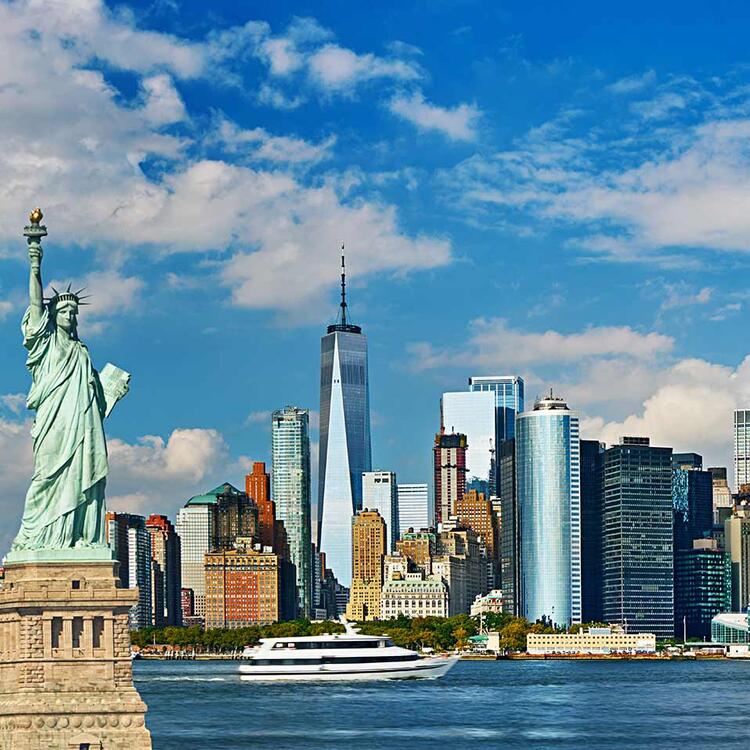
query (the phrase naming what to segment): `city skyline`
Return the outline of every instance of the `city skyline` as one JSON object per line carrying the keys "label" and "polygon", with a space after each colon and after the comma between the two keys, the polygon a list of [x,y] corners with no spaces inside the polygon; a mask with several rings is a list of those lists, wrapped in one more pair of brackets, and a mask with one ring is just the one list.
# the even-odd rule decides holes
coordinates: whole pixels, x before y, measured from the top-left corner
{"label": "city skyline", "polygon": [[[0,487],[5,519],[18,517],[30,468],[29,429],[23,398],[29,387],[18,332],[24,294],[22,223],[31,206],[43,205],[51,231],[45,251],[56,254],[57,282],[79,282],[97,290],[80,321],[99,368],[109,357],[134,373],[128,408],[111,418],[109,509],[173,515],[189,496],[225,481],[240,482],[252,459],[269,461],[268,416],[289,402],[311,410],[313,493],[316,489],[318,335],[334,314],[339,246],[345,240],[355,304],[351,314],[369,336],[374,465],[394,470],[403,483],[429,481],[430,457],[417,450],[438,428],[436,397],[483,373],[514,372],[525,378],[528,401],[553,384],[581,414],[582,437],[615,443],[621,434],[651,435],[656,443],[703,453],[707,464],[731,467],[731,413],[750,404],[750,379],[741,337],[747,305],[745,224],[724,207],[742,204],[746,181],[743,48],[725,24],[732,12],[706,14],[699,27],[674,28],[665,15],[637,32],[614,11],[593,35],[566,32],[589,27],[586,10],[549,7],[543,24],[518,2],[497,8],[445,5],[421,11],[391,3],[383,14],[367,8],[269,8],[257,13],[220,3],[212,10],[126,4],[132,15],[96,1],[71,12],[58,3],[40,20],[29,3],[0,3],[0,43],[10,51],[1,103],[10,116],[0,126],[7,149],[0,157],[0,191],[0,342],[9,360],[0,377]],[[710,191],[728,186],[730,199],[717,206]],[[6,548],[15,530],[1,523],[0,540]],[[102,38],[126,39],[121,46],[100,47]]]}

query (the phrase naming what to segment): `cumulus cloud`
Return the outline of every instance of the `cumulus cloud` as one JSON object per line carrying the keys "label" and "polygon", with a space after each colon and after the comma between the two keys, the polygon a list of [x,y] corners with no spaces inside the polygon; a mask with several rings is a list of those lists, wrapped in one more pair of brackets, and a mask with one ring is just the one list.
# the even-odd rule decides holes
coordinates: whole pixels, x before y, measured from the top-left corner
{"label": "cumulus cloud", "polygon": [[470,322],[468,345],[457,355],[455,349],[438,350],[423,341],[409,346],[411,366],[417,370],[429,369],[459,362],[490,368],[504,368],[556,363],[577,363],[583,359],[619,355],[634,359],[650,359],[671,350],[674,342],[671,337],[653,332],[643,334],[627,326],[591,327],[581,332],[566,334],[551,330],[539,333],[521,331],[510,327],[504,318],[486,319],[481,318]]}
{"label": "cumulus cloud", "polygon": [[13,310],[13,304],[8,300],[0,300],[0,321],[4,320]]}
{"label": "cumulus cloud", "polygon": [[445,108],[427,102],[420,90],[409,95],[403,94],[394,97],[388,105],[391,112],[413,124],[421,130],[433,130],[441,133],[452,140],[458,140],[471,141],[476,139],[477,135],[476,127],[481,114],[479,110],[475,105],[461,104],[453,108]]}

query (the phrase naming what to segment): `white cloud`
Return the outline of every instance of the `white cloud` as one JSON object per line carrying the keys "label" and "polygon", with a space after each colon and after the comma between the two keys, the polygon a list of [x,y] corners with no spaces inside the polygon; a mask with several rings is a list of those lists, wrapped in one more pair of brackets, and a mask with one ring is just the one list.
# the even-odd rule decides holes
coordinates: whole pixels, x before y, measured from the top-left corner
{"label": "white cloud", "polygon": [[661,309],[666,310],[680,307],[696,305],[704,305],[710,302],[712,298],[714,290],[710,287],[704,287],[694,293],[687,290],[685,284],[666,284],[664,290],[665,296],[661,304]]}
{"label": "white cloud", "polygon": [[395,97],[390,101],[389,106],[390,111],[415,125],[421,130],[435,130],[453,140],[475,140],[477,136],[476,127],[481,114],[478,108],[474,105],[462,104],[452,108],[445,108],[434,105],[426,101],[422,92],[417,91],[409,95],[402,94]]}
{"label": "white cloud", "polygon": [[0,300],[0,321],[4,320],[13,310],[14,306],[10,301],[6,300]]}
{"label": "white cloud", "polygon": [[487,368],[505,368],[555,363],[577,363],[584,359],[599,357],[623,356],[633,359],[650,359],[670,351],[674,343],[671,337],[653,332],[642,334],[627,326],[591,327],[579,333],[565,334],[551,330],[540,333],[520,331],[509,327],[505,319],[480,319],[471,322],[468,346],[457,354],[455,349],[437,350],[423,342],[409,346],[411,365],[416,370],[429,369],[453,363],[469,363]]}
{"label": "white cloud", "polygon": [[654,83],[656,79],[655,71],[649,70],[644,73],[624,77],[607,86],[607,90],[616,94],[630,94],[643,89]]}
{"label": "white cloud", "polygon": [[423,77],[420,69],[413,62],[390,58],[382,58],[370,53],[359,55],[351,50],[330,43],[315,51],[310,57],[308,63],[311,80],[326,91],[348,91],[358,84],[375,79],[383,78],[398,81],[412,81]]}
{"label": "white cloud", "polygon": [[[0,4],[0,165],[0,240],[16,239],[31,205],[44,207],[51,243],[77,243],[105,249],[115,247],[123,260],[131,249],[154,248],[160,253],[234,251],[230,260],[219,260],[202,273],[214,273],[230,290],[235,304],[286,310],[305,309],[335,283],[331,260],[342,239],[358,238],[353,276],[433,268],[451,262],[451,245],[441,237],[408,236],[401,230],[394,206],[350,197],[336,187],[335,175],[323,184],[307,182],[298,166],[326,159],[334,143],[331,136],[318,144],[238,125],[234,135],[251,149],[259,167],[193,157],[197,143],[163,129],[189,117],[172,78],[207,75],[232,61],[237,64],[269,33],[266,25],[254,23],[214,35],[202,46],[138,29],[130,17],[111,14],[101,3]],[[352,73],[329,71],[333,86],[377,76],[410,76],[414,66],[390,59],[355,55]],[[143,95],[129,102],[94,68],[102,59],[136,72]],[[296,19],[286,33],[309,59],[329,35],[309,19]],[[36,36],[28,35],[42,9],[45,19]],[[104,32],[113,40],[109,54],[98,34]],[[136,54],[145,43],[154,45],[149,53]],[[55,272],[48,259],[48,279]],[[90,321],[99,313],[88,308]]]}
{"label": "white cloud", "polygon": [[669,446],[678,451],[694,450],[705,455],[707,465],[720,465],[731,466],[732,444],[732,413],[735,408],[744,407],[750,403],[750,356],[735,368],[715,364],[699,359],[684,359],[661,371],[657,371],[651,381],[652,387],[639,409],[624,418],[607,421],[599,417],[590,417],[582,421],[582,436],[611,443],[617,442],[622,435],[650,436],[652,444]]}
{"label": "white cloud", "polygon": [[26,395],[22,393],[17,393],[13,394],[7,394],[0,396],[0,404],[7,409],[14,415],[19,415],[26,406]]}
{"label": "white cloud", "polygon": [[271,411],[267,410],[258,410],[256,411],[251,411],[247,416],[245,420],[245,425],[259,424],[270,425]]}
{"label": "white cloud", "polygon": [[330,158],[332,149],[336,142],[336,137],[332,135],[317,144],[299,138],[287,136],[274,136],[263,128],[243,129],[222,116],[217,120],[214,137],[231,153],[245,154],[254,161],[264,161],[283,164],[314,164],[326,159]]}

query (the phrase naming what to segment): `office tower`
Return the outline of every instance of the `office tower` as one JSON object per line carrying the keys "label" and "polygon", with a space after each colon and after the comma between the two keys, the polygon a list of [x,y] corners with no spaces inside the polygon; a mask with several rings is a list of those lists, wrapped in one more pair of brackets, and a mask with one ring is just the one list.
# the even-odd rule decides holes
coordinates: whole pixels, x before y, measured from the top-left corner
{"label": "office tower", "polygon": [[351,532],[352,536],[352,583],[346,611],[346,618],[359,621],[379,619],[381,591],[383,583],[383,558],[386,553],[386,525],[378,510],[366,510],[357,513],[352,522]]}
{"label": "office tower", "polygon": [[589,440],[580,440],[581,482],[581,566],[582,588],[582,623],[601,622],[603,617],[602,608],[603,595],[602,588],[602,518],[603,462],[604,444]]}
{"label": "office tower", "polygon": [[466,487],[466,462],[467,440],[465,435],[458,433],[441,433],[435,435],[435,442],[433,450],[434,478],[434,516],[437,524],[446,523],[454,514],[456,501],[464,495]]}
{"label": "office tower", "polygon": [[327,333],[321,340],[320,431],[318,517],[318,543],[322,551],[326,552],[328,565],[345,588],[351,582],[351,518],[362,506],[362,473],[371,470],[370,420],[367,340],[360,327],[348,322],[345,289],[344,259],[342,255],[340,316],[334,324],[328,326]]}
{"label": "office tower", "polygon": [[[159,586],[154,585],[153,622],[155,626],[180,626],[182,622],[181,591],[181,557],[180,540],[173,525],[166,516],[152,514],[146,520],[146,528],[151,537],[151,552],[154,565],[154,581],[159,580]],[[157,606],[157,599],[160,600],[161,606]]]}
{"label": "office tower", "polygon": [[399,530],[399,536],[410,529],[417,531],[431,527],[429,492],[427,484],[397,484],[397,499]]}
{"label": "office tower", "polygon": [[129,615],[130,628],[135,630],[151,626],[153,622],[152,613],[152,579],[153,569],[151,549],[151,536],[147,530],[144,517],[126,513],[107,512],[105,520],[107,541],[119,563],[119,576],[122,586],[128,588],[139,588],[139,600],[131,609]]}
{"label": "office tower", "polygon": [[750,410],[739,409],[734,411],[734,459],[735,481],[735,491],[740,492],[741,486],[745,484],[750,484]]}
{"label": "office tower", "polygon": [[245,492],[256,505],[258,510],[258,538],[261,546],[269,546],[275,549],[275,530],[276,514],[275,505],[271,497],[270,476],[266,471],[266,466],[264,462],[253,462],[253,471],[245,476]]}
{"label": "office tower", "polygon": [[194,595],[192,589],[183,587],[181,590],[181,610],[183,625],[187,626],[194,617],[195,613],[194,606]]}
{"label": "office tower", "polygon": [[673,453],[672,458],[672,464],[674,468],[678,468],[686,470],[702,470],[703,466],[703,457],[699,454],[692,452],[688,452],[684,453]]}
{"label": "office tower", "polygon": [[533,622],[545,617],[560,625],[581,622],[581,537],[579,419],[577,414],[569,409],[564,400],[551,394],[535,403],[533,410],[518,415],[516,422],[517,503],[520,534],[520,610],[522,615]]}
{"label": "office tower", "polygon": [[236,628],[275,623],[280,619],[279,595],[280,591],[279,558],[269,547],[263,548],[250,538],[239,537],[235,541],[235,549],[212,552],[205,554],[205,628]]}
{"label": "office tower", "polygon": [[737,507],[732,516],[725,521],[725,537],[726,549],[730,556],[732,581],[731,587],[732,597],[732,612],[744,612],[750,605],[750,504],[743,500]]}
{"label": "office tower", "polygon": [[217,501],[215,495],[204,494],[192,497],[178,512],[175,524],[176,530],[181,542],[181,570],[182,586],[193,591],[194,616],[202,618],[205,612],[204,555],[212,550],[212,542],[215,537],[215,520],[214,507]]}
{"label": "office tower", "polygon": [[497,413],[497,430],[496,444],[497,448],[504,441],[515,437],[515,416],[524,411],[524,380],[518,376],[474,376],[469,378],[469,390],[473,392],[480,391],[488,391],[494,394]]}
{"label": "office tower", "polygon": [[377,510],[385,522],[387,538],[386,547],[387,552],[395,551],[395,544],[400,535],[398,499],[398,493],[395,473],[388,471],[363,472],[363,506],[370,510]]}
{"label": "office tower", "polygon": [[491,391],[495,397],[495,438],[494,445],[496,457],[495,486],[491,488],[490,494],[501,495],[500,491],[501,475],[499,468],[499,453],[502,443],[515,437],[515,417],[524,411],[524,380],[518,376],[474,376],[469,378],[469,391]]}
{"label": "office tower", "polygon": [[503,594],[503,609],[505,613],[516,616],[519,612],[518,598],[520,590],[520,580],[519,551],[520,539],[516,498],[516,438],[510,438],[499,445],[498,458],[498,467],[501,514],[500,535],[500,575]]}
{"label": "office tower", "polygon": [[478,595],[486,593],[487,589],[485,572],[477,534],[473,529],[464,528],[441,532],[437,535],[435,555],[428,566],[424,567],[425,572],[441,575],[448,587],[450,616],[469,613],[472,604]]}
{"label": "office tower", "polygon": [[474,490],[470,490],[456,502],[456,516],[459,527],[467,527],[475,531],[479,538],[479,542],[486,550],[488,559],[494,561],[498,550],[495,519],[491,502],[485,495]]}
{"label": "office tower", "polygon": [[227,482],[207,493],[217,498],[214,506],[215,520],[214,538],[212,542],[212,549],[217,551],[233,549],[237,538],[257,538],[258,530],[258,508],[246,493]]}
{"label": "office tower", "polygon": [[652,447],[647,437],[624,437],[619,445],[612,446],[604,453],[603,508],[603,617],[606,622],[619,624],[634,631],[654,633],[658,638],[672,638],[674,626],[673,504],[672,497],[672,448]]}
{"label": "office tower", "polygon": [[272,418],[272,476],[271,489],[278,519],[283,521],[287,536],[291,560],[296,568],[296,579],[298,608],[303,617],[308,617],[312,609],[311,530],[311,504],[309,422],[309,414],[307,410],[289,406],[282,410],[274,411]]}
{"label": "office tower", "polygon": [[731,560],[729,554],[719,547],[715,539],[695,539],[689,549],[675,551],[675,634],[677,638],[698,638],[705,641],[711,639],[711,621],[717,614],[730,611],[731,605]]}
{"label": "office tower", "polygon": [[382,620],[395,619],[402,615],[410,618],[425,617],[449,617],[449,600],[448,587],[439,575],[427,575],[422,571],[398,573],[383,584],[380,609]]}
{"label": "office tower", "polygon": [[713,525],[713,486],[711,473],[697,468],[678,468],[687,464],[673,460],[673,473],[674,547],[675,551],[693,549],[692,540],[710,537]]}
{"label": "office tower", "polygon": [[459,433],[465,435],[467,443],[466,458],[466,483],[470,485],[474,483],[488,488],[492,478],[492,491],[494,495],[495,483],[496,411],[495,404],[495,394],[489,391],[443,392],[441,399],[441,430],[445,433]]}
{"label": "office tower", "polygon": [[731,516],[733,505],[733,500],[731,491],[728,485],[726,467],[712,467],[708,469],[712,476],[712,490],[713,502],[714,524],[720,524],[723,526],[725,519]]}

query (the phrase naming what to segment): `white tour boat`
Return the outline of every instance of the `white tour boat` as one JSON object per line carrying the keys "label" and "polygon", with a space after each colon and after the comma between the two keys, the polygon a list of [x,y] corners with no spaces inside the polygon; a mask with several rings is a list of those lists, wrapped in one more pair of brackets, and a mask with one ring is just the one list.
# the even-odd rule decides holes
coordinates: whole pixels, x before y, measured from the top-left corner
{"label": "white tour boat", "polygon": [[421,656],[416,652],[394,645],[388,637],[362,635],[349,629],[345,634],[262,639],[258,646],[244,649],[243,656],[246,660],[239,668],[241,679],[258,681],[341,680],[366,680],[438,678],[446,674],[456,663],[458,656]]}

